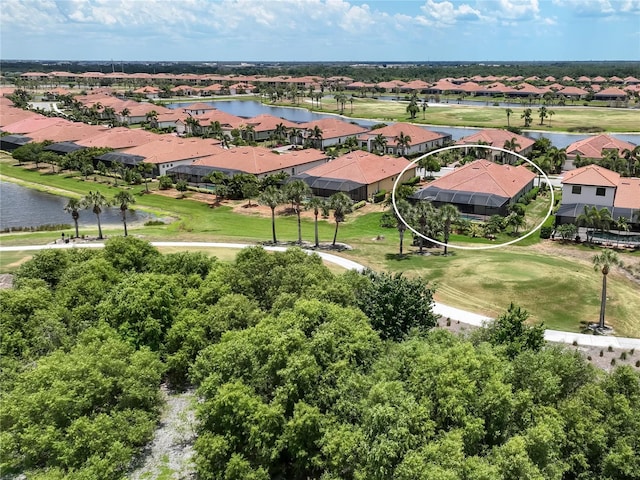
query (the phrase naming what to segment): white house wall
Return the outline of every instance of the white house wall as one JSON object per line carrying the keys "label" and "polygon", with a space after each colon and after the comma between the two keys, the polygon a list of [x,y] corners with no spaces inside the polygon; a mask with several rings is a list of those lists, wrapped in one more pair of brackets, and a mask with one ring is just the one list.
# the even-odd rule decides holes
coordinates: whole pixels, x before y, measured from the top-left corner
{"label": "white house wall", "polygon": [[[601,187],[582,185],[563,184],[562,204],[576,204],[580,203],[590,205],[612,207],[614,202],[615,193],[616,189],[612,187]],[[605,196],[596,196],[596,188],[605,188]],[[577,194],[571,193],[574,186],[581,186],[581,193]]]}

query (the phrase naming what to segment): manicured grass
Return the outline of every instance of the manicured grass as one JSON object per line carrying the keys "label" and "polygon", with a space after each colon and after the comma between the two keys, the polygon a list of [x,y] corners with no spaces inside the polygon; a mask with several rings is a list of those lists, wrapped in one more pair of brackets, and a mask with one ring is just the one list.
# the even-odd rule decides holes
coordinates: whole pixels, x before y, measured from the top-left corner
{"label": "manicured grass", "polygon": [[[352,111],[350,103],[346,106],[343,115],[358,118],[376,119],[382,121],[395,121],[447,126],[494,128],[503,128],[507,126],[506,107],[458,105],[453,103],[428,107],[424,115],[421,110],[414,120],[406,112],[407,102],[383,101],[367,98],[355,98]],[[526,108],[531,108],[533,121],[529,129],[548,131],[570,131],[570,129],[597,127],[609,132],[638,132],[640,123],[640,112],[635,109],[618,109],[602,107],[546,107],[555,112],[550,121],[547,117],[541,126],[538,114],[538,104],[530,107],[510,107],[512,111],[509,122],[511,126],[523,128],[524,124],[521,116]],[[335,103],[325,100],[319,109],[314,107],[313,110],[329,113],[341,113]]]}
{"label": "manicured grass", "polygon": [[[399,236],[396,229],[385,229],[379,226],[382,206],[369,207],[368,213],[358,211],[347,216],[347,221],[339,227],[338,241],[348,243],[353,249],[339,254],[378,270],[401,271],[408,275],[426,276],[435,283],[437,300],[450,305],[493,316],[501,314],[512,301],[532,312],[532,321],[544,321],[547,327],[579,332],[582,321],[596,321],[598,317],[601,275],[594,271],[589,261],[548,255],[532,250],[539,241],[537,233],[525,240],[505,249],[482,251],[452,250],[452,255],[444,257],[439,249],[429,256],[409,255],[398,259]],[[212,209],[207,204],[186,198],[180,200],[153,194],[137,196],[137,206],[172,217],[177,220],[167,225],[132,228],[130,233],[148,240],[254,242],[268,241],[271,237],[271,220],[253,213],[236,214],[229,205]],[[607,319],[620,335],[640,336],[640,324],[636,312],[640,311],[640,297],[637,284],[613,271],[610,275]],[[80,194],[99,188],[105,195],[114,196],[115,188],[75,179],[44,175],[0,162],[1,173]],[[57,231],[0,235],[2,245],[17,245],[48,243],[60,237]],[[276,221],[278,240],[291,242],[297,238],[297,223],[295,215],[280,215]],[[33,253],[1,254],[0,272],[13,271],[22,259]],[[332,241],[334,226],[332,217],[319,222],[321,242]],[[313,220],[304,219],[302,224],[303,240],[313,241]],[[405,252],[416,252],[418,247],[411,247],[411,234],[406,234],[404,245]],[[230,251],[208,251],[222,260],[231,259]],[[487,241],[452,236],[451,242]],[[123,234],[121,227],[104,231],[107,236]],[[621,254],[623,262],[627,256],[636,260],[639,254]],[[534,213],[539,207],[534,203],[529,206]],[[145,186],[134,187],[133,192],[140,192]]]}

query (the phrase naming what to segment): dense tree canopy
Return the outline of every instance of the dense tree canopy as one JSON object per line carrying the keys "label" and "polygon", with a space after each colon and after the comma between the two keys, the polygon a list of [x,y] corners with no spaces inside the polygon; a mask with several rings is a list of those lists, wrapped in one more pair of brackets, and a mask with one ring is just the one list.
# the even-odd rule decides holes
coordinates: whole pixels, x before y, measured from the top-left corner
{"label": "dense tree canopy", "polygon": [[528,314],[515,305],[485,328],[463,338],[435,328],[436,318],[432,311],[433,289],[426,279],[372,272],[332,274],[318,257],[296,249],[271,254],[258,247],[244,249],[233,262],[221,262],[202,253],[186,252],[164,255],[148,244],[133,238],[110,239],[105,250],[43,250],[17,270],[14,289],[0,291],[0,466],[3,474],[24,473],[30,479],[119,479],[127,476],[140,449],[152,438],[161,405],[159,387],[165,381],[178,388],[190,385],[198,387],[196,462],[199,479],[321,479],[325,480],[502,479],[640,479],[640,375],[629,367],[618,367],[610,374],[594,369],[580,353],[544,343],[542,327],[526,324]]}

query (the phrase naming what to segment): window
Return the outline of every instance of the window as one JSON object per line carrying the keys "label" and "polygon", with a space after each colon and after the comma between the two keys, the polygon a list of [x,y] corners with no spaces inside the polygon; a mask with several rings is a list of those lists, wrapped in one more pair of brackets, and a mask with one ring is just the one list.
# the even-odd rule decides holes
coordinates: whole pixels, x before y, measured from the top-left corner
{"label": "window", "polygon": [[576,194],[577,195],[581,194],[581,186],[574,185],[572,188],[572,194]]}
{"label": "window", "polygon": [[606,194],[606,189],[603,187],[597,187],[596,190],[596,196],[605,196]]}

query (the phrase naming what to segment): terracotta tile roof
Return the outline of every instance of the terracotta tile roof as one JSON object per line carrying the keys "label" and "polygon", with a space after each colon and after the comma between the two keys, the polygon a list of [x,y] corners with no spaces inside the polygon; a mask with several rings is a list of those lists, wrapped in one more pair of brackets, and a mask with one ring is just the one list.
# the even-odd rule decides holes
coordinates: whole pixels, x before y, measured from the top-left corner
{"label": "terracotta tile roof", "polygon": [[629,77],[625,77],[624,82],[626,84],[636,84],[640,83],[640,81],[638,78],[631,76],[627,76]]}
{"label": "terracotta tile roof", "polygon": [[276,126],[281,123],[288,128],[298,128],[299,124],[287,120],[282,118],[266,114],[262,114],[255,117],[250,118],[245,120],[245,125],[253,125],[256,132],[262,132],[275,130]]}
{"label": "terracotta tile roof", "polygon": [[594,92],[598,92],[602,90],[602,88],[601,86],[596,84],[592,84],[590,87],[590,89]]}
{"label": "terracotta tile roof", "polygon": [[138,129],[131,129],[123,127],[115,127],[86,138],[75,142],[76,144],[87,147],[109,147],[117,150],[139,146],[154,141],[158,139],[158,135],[154,133]]}
{"label": "terracotta tile roof", "polygon": [[591,78],[587,76],[580,76],[577,80],[577,82],[584,83],[591,83]]}
{"label": "terracotta tile roof", "polygon": [[90,125],[78,122],[69,124],[65,122],[49,126],[30,133],[28,135],[34,142],[41,142],[48,140],[54,142],[73,142],[87,138],[106,131],[107,127],[96,125]]}
{"label": "terracotta tile roof", "polygon": [[430,87],[428,83],[418,79],[419,80],[414,80],[407,83],[401,88],[406,89],[422,91]]}
{"label": "terracotta tile roof", "polygon": [[574,96],[578,95],[580,96],[587,95],[587,91],[578,87],[571,86],[567,86],[558,91],[558,93],[569,96]]}
{"label": "terracotta tile roof", "polygon": [[562,183],[566,184],[615,187],[620,183],[620,175],[617,173],[602,167],[592,164],[570,171],[563,176]]}
{"label": "terracotta tile roof", "polygon": [[402,157],[398,158],[386,156],[380,156],[367,152],[357,150],[339,157],[328,163],[319,166],[305,172],[308,175],[328,178],[341,179],[346,179],[368,185],[398,175],[410,162]]}
{"label": "terracotta tile roof", "polygon": [[595,94],[596,98],[598,96],[613,96],[626,97],[627,93],[623,90],[619,88],[615,87],[611,87],[602,90]]}
{"label": "terracotta tile roof", "polygon": [[28,117],[10,124],[3,126],[3,130],[14,134],[29,134],[46,127],[58,124],[71,124],[74,122],[55,117],[45,117],[37,114],[36,116]]}
{"label": "terracotta tile roof", "polygon": [[575,142],[566,147],[567,154],[572,155],[579,154],[583,157],[592,158],[603,158],[602,150],[612,150],[617,149],[620,155],[626,148],[631,150],[637,146],[629,142],[626,142],[605,134],[593,136]]}
{"label": "terracotta tile roof", "polygon": [[614,202],[614,207],[635,209],[640,210],[640,178],[635,178],[621,177],[616,192]]}
{"label": "terracotta tile roof", "polygon": [[334,118],[324,118],[326,119],[317,120],[300,124],[297,128],[312,129],[317,125],[322,131],[322,138],[326,140],[327,139],[349,136],[356,136],[369,130],[362,127],[351,123],[342,121]]}
{"label": "terracotta tile roof", "polygon": [[10,106],[5,106],[5,103],[0,103],[3,106],[0,109],[0,128],[4,131],[15,133],[21,133],[16,131],[12,131],[7,128],[6,127],[19,122],[37,117],[43,117],[35,112],[24,110]]}
{"label": "terracotta tile roof", "polygon": [[244,146],[230,149],[222,149],[211,155],[199,159],[194,162],[194,165],[200,165],[225,169],[233,169],[256,175],[288,169],[309,163],[327,159],[327,155],[323,152],[315,149],[298,150],[280,154],[263,147]]}
{"label": "terracotta tile roof", "polygon": [[500,165],[487,160],[477,160],[461,167],[448,174],[441,177],[430,183],[429,187],[433,186],[446,190],[487,193],[510,198],[514,196],[537,176],[524,166]]}
{"label": "terracotta tile roof", "polygon": [[237,128],[246,123],[246,119],[218,110],[214,109],[199,115],[192,116],[197,119],[202,127],[208,127],[213,122],[218,121],[223,127],[226,126],[233,128]]}
{"label": "terracotta tile roof", "polygon": [[145,158],[144,162],[158,164],[181,160],[193,159],[194,160],[216,153],[221,149],[220,145],[220,141],[212,139],[203,139],[195,137],[189,138],[184,138],[171,135],[159,135],[155,141],[135,147],[123,150],[124,154],[139,155]]}
{"label": "terracotta tile roof", "polygon": [[607,81],[607,79],[601,76],[597,76],[591,79],[591,81],[595,83],[603,83]]}
{"label": "terracotta tile roof", "polygon": [[[572,82],[575,80],[571,77],[567,76],[563,76],[561,80],[563,82]],[[585,81],[590,82],[590,78],[589,80],[588,77],[582,77],[580,78],[584,78],[588,79]],[[582,80],[577,80],[580,81]]]}
{"label": "terracotta tile roof", "polygon": [[405,83],[399,80],[394,80],[390,81],[382,82],[377,83],[377,86],[381,88],[392,90],[399,87],[404,87]]}
{"label": "terracotta tile roof", "polygon": [[185,112],[192,111],[198,111],[202,110],[204,111],[215,110],[217,109],[213,106],[203,102],[202,103],[196,102],[195,102],[185,107],[182,107],[182,110],[187,111]]}
{"label": "terracotta tile roof", "polygon": [[376,137],[379,134],[386,138],[389,146],[395,145],[395,138],[398,137],[402,133],[411,137],[410,145],[412,146],[444,138],[448,135],[445,134],[428,130],[419,126],[407,123],[397,123],[381,128],[369,131],[360,136],[360,139],[365,140]]}
{"label": "terracotta tile roof", "polygon": [[466,137],[463,137],[455,143],[461,145],[477,144],[482,141],[492,146],[503,148],[505,143],[515,138],[520,147],[515,152],[520,152],[532,146],[536,141],[532,139],[506,130],[498,129],[485,129]]}

